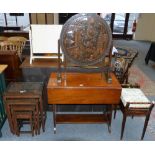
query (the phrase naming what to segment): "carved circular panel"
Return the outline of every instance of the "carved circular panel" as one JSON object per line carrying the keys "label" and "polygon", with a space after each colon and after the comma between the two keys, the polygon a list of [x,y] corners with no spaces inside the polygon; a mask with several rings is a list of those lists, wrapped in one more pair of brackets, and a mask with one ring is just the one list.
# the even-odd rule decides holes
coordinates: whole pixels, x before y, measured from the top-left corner
{"label": "carved circular panel", "polygon": [[64,25],[62,29],[60,39],[60,43],[62,50],[62,51],[67,58],[74,63],[80,65],[92,65],[97,63],[104,59],[106,55],[108,55],[110,51],[111,43],[112,38],[111,31],[107,23],[101,17],[96,14],[77,14],[73,16],[64,24]]}

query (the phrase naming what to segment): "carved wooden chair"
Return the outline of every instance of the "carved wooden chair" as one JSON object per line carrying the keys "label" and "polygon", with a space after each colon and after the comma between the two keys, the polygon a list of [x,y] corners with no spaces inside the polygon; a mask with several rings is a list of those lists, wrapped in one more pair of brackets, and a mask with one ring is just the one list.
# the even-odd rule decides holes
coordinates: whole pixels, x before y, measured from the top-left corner
{"label": "carved wooden chair", "polygon": [[6,51],[7,49],[7,42],[6,41],[2,41],[1,43],[0,41],[0,51]]}
{"label": "carved wooden chair", "polygon": [[122,88],[122,89],[121,97],[120,108],[123,114],[123,118],[121,130],[121,134],[120,139],[124,138],[123,137],[124,130],[126,121],[126,118],[129,116],[135,116],[146,117],[145,119],[144,126],[141,138],[141,140],[143,140],[146,130],[150,116],[151,112],[153,108],[154,104],[150,102],[146,96],[144,94],[140,88]]}
{"label": "carved wooden chair", "polygon": [[27,40],[25,37],[17,36],[12,36],[14,37],[9,37],[7,40],[9,41],[16,46],[17,46],[17,52],[20,59],[22,60],[22,52],[24,47]]}
{"label": "carved wooden chair", "polygon": [[[137,50],[131,48],[123,47],[116,47],[118,51],[118,53],[115,53],[114,56],[114,66],[113,64],[114,69],[112,70],[114,70],[114,74],[115,74],[117,78],[121,85],[122,84],[128,84],[128,78],[130,73],[129,70],[138,54]],[[114,106],[114,119],[115,117],[117,108],[119,108],[119,106]]]}
{"label": "carved wooden chair", "polygon": [[116,52],[115,57],[114,68],[114,72],[118,80],[121,84],[124,83],[128,83],[129,70],[130,64],[129,65],[128,59],[126,59],[118,54]]}
{"label": "carved wooden chair", "polygon": [[4,36],[0,36],[0,42],[4,41],[8,39],[8,37]]}
{"label": "carved wooden chair", "polygon": [[[117,53],[115,53],[114,69],[114,73],[118,80],[120,84],[126,84],[128,83],[129,71],[130,65],[131,67],[130,61],[121,55]],[[114,115],[113,118],[114,116],[114,120],[116,115],[117,109],[120,109],[120,105],[115,105],[116,106],[113,106],[114,111]]]}
{"label": "carved wooden chair", "polygon": [[[7,40],[6,41],[0,42],[0,51],[4,51],[2,52],[7,51],[11,51],[9,52],[13,51],[17,51],[17,55],[19,56],[18,53],[20,46],[20,44],[19,43],[15,43],[11,41]],[[21,57],[19,57],[19,58],[20,58]]]}
{"label": "carved wooden chair", "polygon": [[114,64],[114,72],[116,76],[120,83],[121,84],[125,83],[126,84],[128,83],[129,71],[129,70],[133,63],[135,59],[138,55],[138,54],[137,50],[131,48],[123,47],[116,47],[118,51],[119,52],[114,54],[115,59]]}

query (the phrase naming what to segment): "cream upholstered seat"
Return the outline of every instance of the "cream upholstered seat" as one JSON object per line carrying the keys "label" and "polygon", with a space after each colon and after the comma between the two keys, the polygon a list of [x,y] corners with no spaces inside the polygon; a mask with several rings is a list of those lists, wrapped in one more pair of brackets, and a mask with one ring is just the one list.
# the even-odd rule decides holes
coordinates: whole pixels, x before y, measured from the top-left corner
{"label": "cream upholstered seat", "polygon": [[129,106],[129,108],[149,108],[151,104],[150,103],[150,102],[146,96],[144,94],[141,89],[135,88],[122,88],[121,99],[121,100],[125,107],[128,104],[126,103],[130,103]]}
{"label": "cream upholstered seat", "polygon": [[123,137],[124,130],[126,121],[126,117],[129,116],[139,116],[146,117],[145,119],[144,126],[141,138],[141,141],[144,137],[145,133],[147,127],[151,112],[153,108],[154,104],[150,102],[146,96],[145,95],[140,88],[122,88],[121,98],[120,107],[121,110],[123,114],[123,119],[122,124],[121,135],[120,139],[124,138]]}

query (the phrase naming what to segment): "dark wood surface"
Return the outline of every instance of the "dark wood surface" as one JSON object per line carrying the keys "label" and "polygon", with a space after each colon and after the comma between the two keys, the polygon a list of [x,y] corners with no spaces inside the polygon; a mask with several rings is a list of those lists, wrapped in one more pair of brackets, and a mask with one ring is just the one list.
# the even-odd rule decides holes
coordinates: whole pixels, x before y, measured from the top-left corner
{"label": "dark wood surface", "polygon": [[53,67],[51,68],[57,68],[58,64],[58,59],[35,59],[31,65],[30,62],[30,57],[26,57],[22,64],[21,64],[20,68],[46,68],[44,67],[49,68]]}
{"label": "dark wood surface", "polygon": [[7,64],[8,66],[6,70],[5,71],[5,75],[6,79],[8,82],[12,81],[16,81],[22,78],[22,70],[19,68],[21,63],[16,51],[1,51],[0,54],[0,64]]}
{"label": "dark wood surface", "polygon": [[[111,73],[112,81],[111,85],[107,83],[104,77],[101,77],[101,73],[67,73],[66,78],[67,78],[66,83],[62,80],[62,84],[57,83],[56,74],[57,73],[52,73],[49,80],[47,87],[48,99],[48,104],[119,104],[121,92],[121,86],[113,73]],[[63,73],[62,77],[64,80],[64,75]]]}
{"label": "dark wood surface", "polygon": [[11,37],[12,36],[21,36],[26,38],[29,39],[29,32],[27,31],[16,31],[10,30],[9,32],[9,30],[5,32],[1,32],[0,35],[1,36]]}
{"label": "dark wood surface", "polygon": [[71,122],[76,123],[103,123],[107,121],[107,119],[105,119],[104,114],[69,114],[71,115],[63,114],[57,114],[56,119],[57,124],[62,123],[66,124],[69,123],[73,123]]}

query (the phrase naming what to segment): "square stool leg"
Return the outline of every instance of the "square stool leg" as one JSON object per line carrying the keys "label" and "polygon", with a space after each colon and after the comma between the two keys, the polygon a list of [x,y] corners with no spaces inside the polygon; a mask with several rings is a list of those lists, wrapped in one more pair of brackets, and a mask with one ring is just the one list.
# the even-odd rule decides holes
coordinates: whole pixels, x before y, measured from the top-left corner
{"label": "square stool leg", "polygon": [[[13,118],[14,116],[15,129],[16,135],[19,136],[20,134],[19,120],[28,120],[28,121],[30,125],[31,131],[27,131],[28,132],[31,132],[33,137],[34,135],[34,127],[33,114],[30,112],[22,112],[24,113],[20,112],[15,112]],[[25,133],[26,131],[22,131]]]}
{"label": "square stool leg", "polygon": [[121,135],[120,139],[122,140],[124,132],[126,120],[126,116],[127,115],[123,114],[123,118],[121,131]]}

